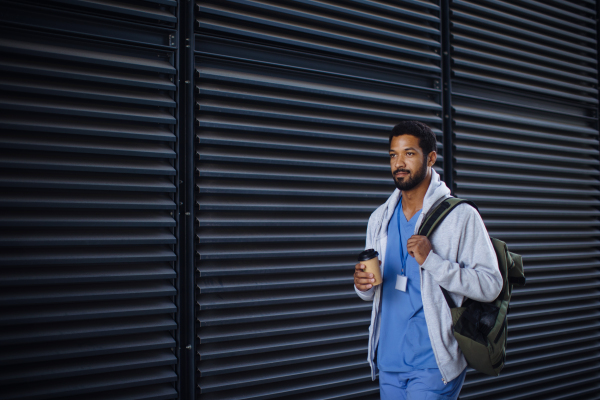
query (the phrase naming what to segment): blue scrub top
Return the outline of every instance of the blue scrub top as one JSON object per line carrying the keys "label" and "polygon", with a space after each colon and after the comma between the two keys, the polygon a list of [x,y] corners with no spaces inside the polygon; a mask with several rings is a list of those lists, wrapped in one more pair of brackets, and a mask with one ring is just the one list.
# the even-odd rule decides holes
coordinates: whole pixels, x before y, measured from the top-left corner
{"label": "blue scrub top", "polygon": [[[378,346],[377,361],[378,367],[381,371],[390,372],[405,372],[433,368],[438,368],[429,337],[423,309],[420,285],[419,265],[413,257],[407,254],[407,241],[413,235],[416,223],[421,213],[420,209],[408,222],[402,210],[402,203],[401,198],[388,225],[388,237],[382,291],[381,320],[380,337]],[[395,288],[397,275],[406,275],[408,280],[406,293]]]}

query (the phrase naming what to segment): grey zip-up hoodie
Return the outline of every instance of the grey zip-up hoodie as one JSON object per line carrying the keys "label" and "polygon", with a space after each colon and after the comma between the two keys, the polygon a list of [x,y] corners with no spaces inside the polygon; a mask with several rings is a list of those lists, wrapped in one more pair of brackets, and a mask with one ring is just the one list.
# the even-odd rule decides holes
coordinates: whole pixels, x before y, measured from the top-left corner
{"label": "grey zip-up hoodie", "polygon": [[[437,364],[445,384],[458,377],[467,365],[466,361],[452,332],[452,320],[450,312],[439,285],[449,291],[456,304],[461,304],[465,297],[484,302],[492,302],[499,294],[502,287],[502,280],[494,250],[483,222],[476,210],[467,204],[461,204],[440,224],[430,238],[433,249],[420,267],[421,289],[424,313],[430,339]],[[372,213],[368,223],[366,242],[366,248],[374,248],[379,254],[382,276],[385,265],[388,225],[402,193],[396,189],[385,203]],[[366,291],[362,292],[355,288],[358,295],[365,301],[373,301],[371,321],[369,333],[368,360],[372,370],[373,381],[378,371],[374,361],[380,332],[381,284]],[[422,211],[415,228],[415,235],[430,208],[441,198],[450,197],[450,191],[436,172],[432,168],[432,178],[424,199]]]}

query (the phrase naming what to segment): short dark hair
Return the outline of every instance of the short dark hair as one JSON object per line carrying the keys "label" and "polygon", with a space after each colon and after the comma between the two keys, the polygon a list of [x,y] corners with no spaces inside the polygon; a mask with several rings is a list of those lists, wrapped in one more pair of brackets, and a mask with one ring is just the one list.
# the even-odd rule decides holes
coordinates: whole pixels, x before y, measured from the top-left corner
{"label": "short dark hair", "polygon": [[430,127],[421,122],[413,120],[405,120],[407,121],[402,121],[393,127],[392,131],[389,137],[389,144],[391,145],[392,138],[406,134],[414,136],[419,139],[419,146],[423,151],[426,157],[431,151],[437,151],[436,137]]}

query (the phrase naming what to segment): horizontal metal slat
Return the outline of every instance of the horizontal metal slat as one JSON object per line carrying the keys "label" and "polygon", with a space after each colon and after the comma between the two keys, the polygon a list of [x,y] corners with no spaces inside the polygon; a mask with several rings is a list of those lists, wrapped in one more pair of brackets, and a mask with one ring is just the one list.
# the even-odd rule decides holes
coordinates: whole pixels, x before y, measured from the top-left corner
{"label": "horizontal metal slat", "polygon": [[[202,114],[211,114],[218,115],[222,118],[250,118],[262,119],[263,123],[270,120],[278,121],[284,121],[289,124],[305,123],[326,126],[333,125],[338,128],[369,129],[375,131],[389,131],[391,123],[385,124],[381,122],[383,118],[390,120],[417,118],[427,123],[437,124],[441,123],[439,115],[432,110],[413,109],[409,110],[400,110],[393,113],[376,113],[382,115],[374,115],[370,113],[366,115],[354,115],[355,109],[346,107],[346,108],[329,111],[318,109],[304,109],[285,104],[281,105],[277,104],[265,105],[243,102],[221,101],[208,98],[205,102],[197,103],[197,111]],[[13,109],[18,109],[19,105],[10,105],[0,99],[0,108],[4,105]],[[131,119],[135,117],[125,116],[121,119]],[[145,120],[141,117],[140,121]],[[164,123],[170,122],[158,121]]]}
{"label": "horizontal metal slat", "polygon": [[94,282],[118,282],[143,280],[176,279],[176,273],[172,266],[167,263],[155,263],[150,262],[141,264],[89,265],[83,269],[78,266],[55,266],[51,269],[41,266],[10,269],[6,268],[0,269],[0,286],[13,287],[44,284],[49,285],[74,283],[78,284]]}
{"label": "horizontal metal slat", "polygon": [[[255,93],[268,93],[276,91],[281,95],[291,99],[309,96],[318,101],[321,96],[326,96],[332,99],[367,102],[373,104],[402,106],[414,108],[441,110],[441,105],[425,95],[438,94],[440,90],[432,87],[420,87],[389,81],[385,81],[358,79],[349,80],[347,76],[338,76],[338,80],[346,80],[335,85],[330,74],[326,75],[322,73],[302,74],[292,68],[288,71],[283,71],[273,68],[262,68],[258,71],[254,71],[256,67],[249,65],[243,71],[235,70],[232,66],[217,64],[216,65],[200,63],[196,68],[197,77],[202,79],[196,89],[198,95],[203,88],[212,89],[211,93],[221,85],[225,84],[233,89],[241,87],[252,88]],[[390,86],[397,90],[392,91]]]}
{"label": "horizontal metal slat", "polygon": [[336,358],[360,355],[367,351],[367,345],[364,340],[359,342],[347,342],[307,348],[273,352],[258,354],[242,357],[201,361],[197,367],[200,371],[201,379],[205,377],[226,374],[235,373],[266,368],[281,367],[292,364],[303,362],[311,362]]}
{"label": "horizontal metal slat", "polygon": [[326,273],[328,271],[352,270],[352,267],[355,263],[356,257],[349,256],[345,257],[336,257],[331,258],[303,259],[287,259],[275,260],[271,259],[259,260],[250,260],[241,264],[235,260],[206,260],[196,266],[201,277],[221,276],[252,275],[261,275],[279,273],[296,273],[299,271],[304,271],[308,273],[315,271]]}
{"label": "horizontal metal slat", "polygon": [[[541,54],[538,52],[534,52],[527,49],[520,49],[519,46],[529,47],[527,41],[517,41],[516,46],[512,47],[495,42],[481,39],[482,34],[487,33],[479,29],[472,29],[475,36],[466,36],[454,32],[453,37],[457,45],[462,46],[474,46],[483,48],[488,52],[496,53],[506,55],[512,57],[521,57],[525,60],[529,60],[550,66],[562,67],[566,68],[568,72],[582,72],[595,73],[595,70],[589,65],[595,65],[596,60],[592,58],[574,55],[576,54],[545,47],[544,50],[548,51],[548,55]],[[570,58],[574,58],[580,62],[567,61]],[[488,32],[489,36],[494,37],[493,32]],[[510,41],[516,41],[515,38]],[[504,35],[504,39],[508,38]]]}
{"label": "horizontal metal slat", "polygon": [[256,195],[267,196],[271,195],[278,196],[304,196],[356,198],[372,198],[387,199],[390,193],[389,190],[383,190],[378,187],[368,191],[353,189],[346,185],[339,187],[320,188],[318,184],[314,184],[309,187],[302,187],[301,183],[294,185],[280,183],[262,182],[260,185],[256,184],[252,185],[248,183],[240,184],[236,186],[230,186],[223,182],[215,180],[214,183],[210,181],[201,181],[198,187],[199,193],[203,194],[207,193],[220,194],[251,195]]}
{"label": "horizontal metal slat", "polygon": [[[542,152],[537,153],[523,151],[513,150],[514,151],[478,145],[468,145],[460,143],[456,145],[457,152],[473,153],[475,154],[502,157],[512,157],[520,161],[523,160],[531,162],[541,161],[550,163],[553,159],[556,162],[562,162],[568,166],[573,167],[573,165],[597,165],[599,160],[589,157],[572,157],[558,156],[551,154],[545,154]],[[567,172],[571,172],[571,170],[567,170]]]}
{"label": "horizontal metal slat", "polygon": [[15,306],[25,304],[36,304],[69,303],[83,301],[90,301],[160,297],[173,296],[177,293],[173,285],[165,281],[143,281],[141,282],[134,282],[112,283],[111,285],[99,284],[87,284],[67,286],[60,286],[56,285],[48,286],[25,288],[20,287],[14,288],[4,288],[0,297],[0,305],[11,306]]}
{"label": "horizontal metal slat", "polygon": [[163,349],[171,349],[176,347],[176,343],[171,334],[167,332],[152,332],[150,333],[94,338],[78,339],[52,342],[51,347],[46,343],[30,343],[26,346],[13,346],[3,347],[0,353],[0,365],[13,365],[31,363],[38,363],[56,360],[69,359],[77,357],[86,357],[142,351],[149,351]]}
{"label": "horizontal metal slat", "polygon": [[149,108],[148,106],[142,107],[106,104],[96,104],[84,103],[75,100],[51,98],[44,98],[40,96],[32,97],[12,94],[14,95],[0,95],[0,109],[28,112],[36,112],[95,118],[109,118],[115,120],[123,120],[165,124],[175,124],[176,120],[170,113],[164,110]]}
{"label": "horizontal metal slat", "polygon": [[211,105],[210,103],[225,100],[233,102],[245,102],[249,104],[260,103],[264,106],[271,104],[280,109],[281,107],[304,108],[308,114],[308,109],[326,110],[332,113],[350,113],[354,116],[364,115],[369,117],[392,118],[400,116],[408,116],[413,109],[415,113],[423,114],[425,118],[434,118],[421,110],[435,110],[440,111],[439,107],[432,106],[433,102],[425,106],[414,104],[391,104],[380,101],[376,103],[371,100],[368,104],[365,100],[359,104],[352,104],[346,99],[339,99],[322,95],[300,95],[289,90],[283,93],[263,90],[259,92],[251,91],[248,87],[235,91],[223,85],[212,85],[204,84],[198,89],[198,96],[206,102],[198,104],[201,109],[205,109]]}
{"label": "horizontal metal slat", "polygon": [[48,381],[34,385],[16,385],[3,388],[3,399],[9,400],[18,399],[33,398],[43,396],[47,398],[58,397],[62,397],[70,395],[80,395],[88,393],[94,393],[99,391],[124,388],[147,385],[154,385],[159,383],[174,382],[177,380],[177,376],[171,368],[167,367],[157,367],[140,370],[114,372],[88,377],[81,377],[75,380],[69,378],[65,378]]}
{"label": "horizontal metal slat", "polygon": [[37,40],[27,41],[28,37],[23,37],[19,40],[5,37],[0,39],[0,51],[9,53],[69,61],[87,63],[94,65],[102,65],[112,67],[116,67],[133,69],[139,71],[149,71],[174,75],[177,71],[165,58],[161,59],[155,56],[152,58],[143,58],[135,55],[140,53],[129,50],[129,54],[120,54],[112,48],[107,47],[95,44],[95,45],[84,44],[78,48],[56,45],[56,43],[70,43],[64,40],[58,40],[52,35],[47,35],[44,37],[35,36]]}
{"label": "horizontal metal slat", "polygon": [[456,185],[458,189],[465,190],[496,191],[501,192],[528,193],[556,195],[557,196],[594,196],[598,194],[598,190],[593,188],[587,189],[566,189],[555,187],[545,186],[547,187],[535,186],[513,185],[514,186],[499,184],[488,184],[477,182],[456,181]]}
{"label": "horizontal metal slat", "polygon": [[19,230],[8,233],[0,232],[0,247],[13,246],[58,246],[81,245],[133,245],[156,244],[176,244],[176,237],[170,231],[150,230],[141,230],[121,229],[113,231],[94,228],[93,231],[88,231],[79,229],[75,230],[40,229],[23,231]]}
{"label": "horizontal metal slat", "polygon": [[536,331],[514,332],[509,335],[510,339],[513,343],[531,341],[537,341],[546,338],[551,338],[556,337],[559,335],[568,335],[584,333],[589,333],[589,331],[596,331],[600,327],[600,323],[596,322],[588,322],[573,324],[569,326],[555,327],[547,327],[542,331]]}
{"label": "horizontal metal slat", "polygon": [[[597,156],[597,150],[587,146],[576,146],[561,144],[551,144],[546,141],[534,140],[512,139],[507,137],[503,137],[479,134],[466,133],[459,130],[455,130],[454,133],[457,139],[466,141],[484,143],[492,145],[496,145],[519,148],[534,148],[542,150],[559,152],[564,153],[571,153],[575,154]],[[549,135],[544,139],[552,139]]]}
{"label": "horizontal metal slat", "polygon": [[170,178],[166,178],[162,176],[146,176],[118,175],[114,176],[97,173],[64,172],[60,174],[52,173],[45,171],[20,171],[9,173],[5,170],[0,176],[0,187],[21,188],[95,190],[134,191],[175,192],[176,189]]}
{"label": "horizontal metal slat", "polygon": [[[172,22],[176,22],[177,20],[176,16],[169,12],[161,9],[158,7],[148,7],[148,1],[143,5],[130,2],[121,1],[99,0],[52,0],[53,2],[64,3],[73,6],[83,7],[101,11],[105,11],[135,17],[139,17],[154,20],[158,20]],[[163,4],[174,6],[173,2],[163,2]],[[157,2],[152,0],[149,2]]]}
{"label": "horizontal metal slat", "polygon": [[456,104],[455,106],[457,119],[462,116],[466,116],[488,120],[501,121],[512,124],[518,124],[530,127],[539,127],[557,131],[568,131],[574,134],[588,135],[594,137],[598,137],[598,131],[591,127],[586,125],[569,123],[559,120],[537,118],[533,115],[529,114],[528,116],[507,112],[491,110],[465,105]]}
{"label": "horizontal metal slat", "polygon": [[[332,154],[355,155],[382,158],[382,148],[387,147],[387,141],[383,139],[378,144],[374,144],[362,142],[343,144],[338,140],[335,147],[333,143],[314,139],[310,140],[304,138],[282,137],[255,137],[248,134],[237,134],[233,132],[229,133],[225,136],[221,134],[213,134],[210,132],[203,132],[202,136],[197,137],[199,145],[209,146],[214,149],[224,146],[235,147],[251,148],[253,153],[258,149],[274,149],[284,151],[322,153],[318,155]],[[197,153],[201,156],[206,156],[211,157],[209,152],[201,150]]]}
{"label": "horizontal metal slat", "polygon": [[[264,398],[266,396],[272,397],[279,396],[289,399],[291,395],[301,393],[300,398],[307,398],[310,391],[348,385],[363,382],[370,382],[371,380],[368,368],[363,367],[350,370],[343,370],[337,373],[321,373],[320,376],[294,380],[271,383],[252,388],[243,388],[211,393],[203,393],[202,396],[207,400],[247,400]],[[323,371],[326,371],[326,366],[323,366]]]}
{"label": "horizontal metal slat", "polygon": [[364,340],[368,338],[368,330],[363,326],[357,327],[347,327],[343,329],[301,333],[301,334],[284,335],[265,338],[256,338],[232,342],[228,341],[209,343],[201,343],[197,348],[201,360],[208,360],[238,356],[250,355],[257,353],[276,352],[286,350],[291,350],[322,345],[327,345],[351,341]]}
{"label": "horizontal metal slat", "polygon": [[591,199],[570,199],[554,197],[555,198],[541,197],[537,198],[533,197],[519,196],[501,196],[484,195],[477,193],[471,193],[463,191],[457,192],[456,197],[466,198],[478,204],[491,203],[507,205],[510,204],[531,206],[533,203],[542,206],[555,206],[559,205],[568,207],[573,206],[575,207],[580,206],[582,207],[600,204],[599,200]]}
{"label": "horizontal metal slat", "polygon": [[[117,122],[104,119],[95,119],[73,116],[66,119],[62,116],[44,114],[36,115],[35,119],[31,119],[31,114],[27,113],[0,111],[0,127],[6,130],[46,132],[65,134],[88,135],[125,138],[142,139],[146,140],[174,142],[176,139],[175,135],[170,130],[163,126],[156,124],[142,123],[139,121],[134,122],[122,121]],[[147,147],[140,143],[141,148]],[[45,142],[49,146],[49,140]]]}
{"label": "horizontal metal slat", "polygon": [[[15,131],[13,132],[5,132],[0,140],[0,148],[6,149],[69,153],[106,155],[155,158],[175,159],[176,155],[174,150],[166,143],[121,139],[83,136],[85,137],[54,135],[50,137],[45,134],[33,134]],[[144,164],[144,161],[134,157],[131,162]],[[61,158],[74,157],[70,154],[62,154]]]}
{"label": "horizontal metal slat", "polygon": [[[517,89],[526,92],[534,92],[542,95],[549,96],[561,97],[569,100],[583,102],[588,102],[594,104],[598,104],[598,98],[584,95],[580,95],[558,90],[550,89],[540,86],[524,83],[511,79],[504,79],[496,78],[497,74],[480,74],[467,71],[456,68],[453,72],[457,79],[462,78],[468,80],[472,80],[484,83],[488,85],[497,85],[504,88],[508,88]],[[580,89],[578,93],[583,92]]]}
{"label": "horizontal metal slat", "polygon": [[[580,74],[568,72],[560,69],[525,61],[518,58],[510,57],[488,52],[478,49],[472,49],[460,46],[457,46],[452,50],[456,60],[459,57],[466,60],[485,60],[492,65],[509,65],[513,68],[520,68],[527,71],[537,72],[538,76],[554,76],[563,79],[568,79],[576,82],[583,83],[594,84],[598,82],[594,75],[590,76],[582,74],[584,71]],[[457,91],[454,91],[453,95],[457,94]],[[470,64],[466,63],[463,65],[467,66]]]}
{"label": "horizontal metal slat", "polygon": [[176,88],[174,83],[167,78],[154,75],[147,75],[116,70],[110,70],[93,66],[65,64],[57,61],[32,59],[17,56],[13,55],[10,59],[4,59],[0,60],[0,71],[39,76],[43,76],[62,79],[67,78],[71,80],[90,82],[97,82],[106,84],[125,85],[132,87],[148,88],[175,92]]}
{"label": "horizontal metal slat", "polygon": [[[539,171],[543,173],[569,174],[573,176],[596,176],[600,175],[597,169],[586,167],[570,167],[563,165],[547,165],[550,163],[535,163],[530,161],[526,163],[510,160],[505,157],[506,153],[500,153],[498,159],[492,159],[488,156],[495,154],[498,155],[497,152],[490,152],[481,147],[471,147],[465,147],[466,151],[482,152],[482,156],[478,157],[471,154],[460,153],[456,154],[457,165],[471,165],[480,167],[497,168],[501,170],[510,170]],[[489,158],[484,158],[486,154]]]}
{"label": "horizontal metal slat", "polygon": [[121,88],[110,87],[105,84],[101,85],[94,85],[88,84],[84,86],[81,82],[58,81],[58,79],[50,81],[44,78],[22,77],[6,74],[0,78],[0,89],[8,92],[27,93],[36,95],[51,96],[54,98],[72,98],[76,99],[106,101],[122,103],[174,108],[176,104],[174,100],[166,94],[152,90],[151,91],[132,88],[131,87]]}
{"label": "horizontal metal slat", "polygon": [[50,227],[165,227],[173,227],[176,223],[172,216],[165,212],[137,211],[97,210],[92,212],[85,210],[57,210],[51,214],[47,213],[42,210],[33,210],[21,211],[11,210],[0,213],[0,226],[11,227],[43,226]]}
{"label": "horizontal metal slat", "polygon": [[457,177],[464,178],[469,178],[483,180],[519,182],[525,183],[527,182],[541,184],[551,184],[581,186],[598,186],[600,183],[597,179],[576,179],[572,178],[567,180],[560,176],[544,176],[540,174],[515,174],[500,172],[480,171],[465,168],[457,169]]}
{"label": "horizontal metal slat", "polygon": [[370,311],[357,310],[357,312],[353,312],[306,318],[296,318],[288,320],[282,320],[266,321],[258,323],[251,323],[207,326],[199,329],[198,334],[201,343],[211,343],[247,339],[251,339],[269,337],[292,334],[304,334],[317,331],[323,331],[336,329],[346,329],[361,326],[366,330],[368,327],[370,319]]}
{"label": "horizontal metal slat", "polygon": [[479,212],[485,218],[497,216],[501,216],[505,218],[509,215],[517,217],[533,217],[559,218],[588,219],[600,216],[600,211],[587,207],[579,207],[575,209],[548,207],[541,207],[536,205],[536,208],[527,207],[519,208],[513,208],[497,206],[487,206],[479,207]]}
{"label": "horizontal metal slat", "polygon": [[45,343],[57,341],[111,336],[176,330],[177,326],[174,320],[168,315],[117,318],[98,320],[63,322],[59,324],[49,324],[35,325],[35,329],[25,325],[16,327],[4,328],[0,329],[0,345],[5,346],[25,343],[30,344],[43,342]]}
{"label": "horizontal metal slat", "polygon": [[287,246],[271,250],[266,247],[263,249],[255,249],[255,247],[245,246],[240,249],[239,247],[235,251],[231,251],[226,248],[214,246],[199,249],[200,258],[205,260],[212,259],[238,259],[245,258],[254,259],[259,258],[310,257],[345,256],[351,254],[359,254],[364,248],[363,243],[353,246],[340,244],[333,247],[314,249],[307,245],[300,248]]}
{"label": "horizontal metal slat", "polygon": [[[206,231],[198,236],[198,240],[202,243],[230,243],[267,242],[281,242],[292,241],[296,242],[309,241],[331,241],[362,240],[366,237],[364,232],[351,232],[343,233],[337,232],[325,233],[313,233],[311,232],[294,234],[294,230],[268,233],[262,233],[254,231],[244,235],[237,230],[231,233],[223,232],[208,233]],[[3,236],[0,233],[0,238]]]}
{"label": "horizontal metal slat", "polygon": [[50,370],[47,365],[34,365],[12,366],[0,369],[0,385],[12,385],[20,383],[24,383],[37,382],[34,384],[41,384],[38,381],[71,377],[78,377],[109,372],[124,371],[143,368],[149,368],[163,366],[170,366],[176,364],[177,360],[169,348],[164,350],[150,351],[117,355],[103,356],[64,361],[54,361]]}
{"label": "horizontal metal slat", "polygon": [[360,299],[354,298],[349,300],[330,301],[324,304],[314,302],[301,304],[289,304],[284,307],[274,306],[267,306],[253,307],[252,309],[242,308],[239,309],[235,308],[219,310],[204,310],[197,313],[197,317],[201,327],[231,324],[236,324],[255,323],[261,321],[274,321],[282,319],[299,318],[310,316],[319,316],[366,311],[371,310],[371,304],[363,302]]}
{"label": "horizontal metal slat", "polygon": [[174,210],[176,206],[172,199],[167,195],[163,193],[145,193],[143,194],[134,192],[116,193],[74,193],[66,191],[54,191],[56,192],[45,191],[41,193],[35,189],[31,190],[25,190],[13,189],[8,193],[0,193],[0,206],[4,207],[19,208],[45,208],[58,209],[62,208],[77,209],[127,209],[146,210],[150,209],[157,210]]}
{"label": "horizontal metal slat", "polygon": [[54,154],[31,152],[24,153],[12,150],[14,151],[8,152],[0,151],[0,168],[12,168],[21,170],[36,169],[47,171],[68,171],[137,174],[166,175],[176,175],[175,169],[167,160],[149,160],[109,157],[101,157],[90,155],[77,155],[60,153]]}
{"label": "horizontal metal slat", "polygon": [[[265,285],[256,284],[256,290],[265,289],[261,292],[223,293],[227,290],[204,290],[200,289],[201,297],[198,301],[199,309],[203,310],[220,309],[238,307],[247,307],[250,303],[254,306],[264,306],[281,305],[295,303],[305,303],[313,301],[322,301],[326,302],[345,299],[349,299],[354,300],[356,295],[352,288],[352,283],[351,279],[346,279],[340,283],[341,279],[336,280],[317,280],[315,283],[316,288],[312,288],[292,289],[302,286],[302,282],[297,282],[279,285],[274,285],[279,291]],[[248,282],[245,288],[238,289],[241,291],[250,289],[254,282]],[[326,290],[319,287],[326,286]],[[288,287],[286,290],[278,289]],[[309,286],[306,282],[303,286]]]}
{"label": "horizontal metal slat", "polygon": [[230,389],[252,386],[268,383],[283,381],[293,379],[299,379],[317,375],[325,376],[328,374],[343,371],[347,371],[366,366],[367,363],[362,356],[341,357],[341,358],[284,367],[280,367],[268,370],[257,370],[250,372],[241,372],[234,375],[216,376],[200,378],[198,385],[202,394],[219,390],[224,386]]}
{"label": "horizontal metal slat", "polygon": [[465,120],[458,116],[454,120],[454,122],[458,128],[469,128],[479,132],[484,132],[486,131],[501,134],[511,134],[524,139],[528,137],[535,138],[552,141],[562,142],[570,145],[579,144],[593,146],[598,146],[598,141],[596,138],[592,138],[585,136],[568,136],[561,134],[551,133],[547,131],[539,131],[528,129],[524,129],[493,124],[488,124],[481,122]]}
{"label": "horizontal metal slat", "polygon": [[308,226],[313,227],[317,226],[338,227],[342,226],[359,227],[363,227],[368,221],[368,214],[356,215],[328,216],[324,218],[318,218],[318,215],[303,215],[298,214],[289,217],[282,215],[266,215],[256,214],[250,215],[228,216],[227,215],[201,218],[198,218],[198,224],[202,227],[255,227],[297,227]]}
{"label": "horizontal metal slat", "polygon": [[[173,383],[165,383],[163,384],[149,385],[144,387],[124,388],[119,389],[86,394],[86,400],[161,400],[176,399],[180,397],[176,390]],[[80,396],[70,396],[62,398],[65,400],[77,400],[81,398]]]}
{"label": "horizontal metal slat", "polygon": [[511,300],[511,309],[515,309],[529,307],[537,307],[542,306],[547,307],[552,305],[570,302],[585,302],[598,299],[600,296],[596,290],[584,290],[586,289],[575,292],[569,292],[565,294],[555,294],[551,295],[545,294],[540,295],[538,294],[534,297],[527,297],[522,299],[517,296]]}
{"label": "horizontal metal slat", "polygon": [[[515,308],[511,306],[511,310],[509,319],[511,322],[521,320],[528,320],[534,318],[545,316],[562,314],[569,314],[597,309],[600,304],[597,300],[589,300],[585,301],[580,301],[575,303],[571,302],[568,302],[564,304],[553,305],[549,305],[541,307],[523,307],[523,309],[520,307]],[[532,351],[534,350],[527,350],[527,347],[523,347],[522,352]]]}
{"label": "horizontal metal slat", "polygon": [[30,251],[16,250],[5,251],[0,255],[0,266],[4,267],[22,265],[53,265],[58,264],[62,265],[77,264],[110,263],[139,262],[147,262],[176,261],[176,255],[171,249],[165,246],[155,246],[130,246],[126,248],[121,246],[105,247],[99,246],[95,246],[71,248],[64,249],[44,248],[37,249],[34,254]]}
{"label": "horizontal metal slat", "polygon": [[[138,316],[176,313],[177,309],[173,302],[167,299],[161,298],[138,300],[131,300],[131,298],[141,296],[140,292],[131,291],[131,295],[123,298],[127,301],[110,302],[104,301],[100,303],[68,304],[47,306],[43,303],[34,307],[17,307],[18,301],[10,305],[9,309],[0,311],[0,325],[6,326],[10,325],[85,320],[118,317],[133,317]],[[95,300],[99,297],[91,294],[88,299],[77,299],[71,296],[72,301],[84,301]],[[163,290],[156,293],[156,296],[164,295],[168,296],[173,295],[173,291]],[[111,300],[122,296],[111,296]],[[142,297],[154,297],[154,295]]]}
{"label": "horizontal metal slat", "polygon": [[[325,271],[317,276],[311,273],[306,273],[300,269],[295,273],[282,276],[275,276],[271,275],[251,277],[241,276],[236,276],[228,277],[224,276],[216,278],[201,276],[197,281],[198,289],[203,293],[219,293],[222,295],[226,292],[233,292],[233,296],[242,295],[243,291],[250,291],[269,289],[298,288],[308,286],[317,286],[347,284],[352,283],[352,276],[348,276],[347,272],[352,270],[352,266],[348,265],[348,271],[343,272],[331,271]],[[208,304],[200,299],[199,304]],[[262,293],[268,296],[267,292],[260,292]],[[336,289],[333,285],[330,289]],[[351,284],[349,288],[352,289]]]}

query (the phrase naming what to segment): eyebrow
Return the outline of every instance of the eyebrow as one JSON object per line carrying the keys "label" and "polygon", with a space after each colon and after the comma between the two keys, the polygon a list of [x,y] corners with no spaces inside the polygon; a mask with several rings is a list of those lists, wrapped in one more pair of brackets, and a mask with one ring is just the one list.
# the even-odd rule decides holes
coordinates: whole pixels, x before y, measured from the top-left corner
{"label": "eyebrow", "polygon": [[[410,150],[417,151],[417,149],[415,148],[410,147],[408,148],[402,149],[405,151]],[[395,152],[395,150],[391,149],[389,149],[389,152]]]}

